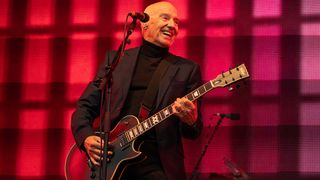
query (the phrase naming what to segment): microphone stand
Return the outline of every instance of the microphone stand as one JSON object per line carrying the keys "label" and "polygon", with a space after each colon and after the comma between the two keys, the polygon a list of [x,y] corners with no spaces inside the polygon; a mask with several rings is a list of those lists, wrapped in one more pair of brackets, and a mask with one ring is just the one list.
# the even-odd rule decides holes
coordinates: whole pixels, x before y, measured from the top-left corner
{"label": "microphone stand", "polygon": [[225,116],[224,115],[220,115],[220,117],[212,132],[212,133],[209,137],[208,141],[205,146],[201,153],[201,154],[198,160],[197,161],[191,176],[190,179],[191,180],[195,179],[198,180],[199,180],[199,171],[198,173],[199,166],[208,148],[208,147],[217,131],[221,123]]}
{"label": "microphone stand", "polygon": [[[133,32],[136,26],[136,18],[133,18],[133,20],[129,26],[127,30],[126,36],[124,38],[118,49],[116,54],[111,63],[111,65],[108,60],[108,64],[105,67],[106,72],[103,78],[99,79],[99,90],[101,91],[100,108],[100,139],[104,139],[103,152],[103,157],[104,158],[100,157],[100,162],[101,166],[98,168],[100,169],[99,174],[99,179],[101,180],[105,180],[107,176],[107,154],[110,129],[111,119],[111,114],[110,110],[111,110],[112,78],[112,74],[114,70],[120,61],[123,55],[126,44],[129,42],[129,37]],[[96,176],[94,172],[92,172],[91,176],[92,180]],[[107,99],[107,104],[105,101],[105,96]]]}

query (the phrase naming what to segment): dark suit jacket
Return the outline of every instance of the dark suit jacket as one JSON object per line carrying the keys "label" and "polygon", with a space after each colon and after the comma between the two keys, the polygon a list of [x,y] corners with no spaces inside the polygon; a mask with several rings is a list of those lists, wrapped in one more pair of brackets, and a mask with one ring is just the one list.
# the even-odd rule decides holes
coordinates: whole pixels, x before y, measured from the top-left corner
{"label": "dark suit jacket", "polygon": [[[160,156],[163,168],[169,179],[185,179],[182,143],[181,137],[192,138],[196,138],[201,133],[202,125],[200,110],[200,104],[198,100],[198,119],[194,126],[190,126],[181,122],[177,117],[173,116],[159,124],[155,127],[156,131]],[[166,73],[160,81],[158,94],[154,111],[154,113],[174,102],[177,97],[182,97],[201,84],[201,74],[199,69],[199,65],[193,62],[171,54],[166,58],[170,63]],[[94,134],[92,127],[94,119],[99,116],[100,100],[100,91],[91,81],[77,103],[76,111],[73,113],[72,120],[72,131],[78,146],[81,147],[82,144],[86,137]],[[140,48],[134,48],[126,51],[121,61],[120,61],[113,74],[112,96],[111,107],[111,120],[117,119],[126,99]],[[112,52],[107,53],[106,61],[100,68],[97,74],[97,77],[103,77],[105,72],[104,67],[107,62],[112,60],[116,52],[112,51]]]}

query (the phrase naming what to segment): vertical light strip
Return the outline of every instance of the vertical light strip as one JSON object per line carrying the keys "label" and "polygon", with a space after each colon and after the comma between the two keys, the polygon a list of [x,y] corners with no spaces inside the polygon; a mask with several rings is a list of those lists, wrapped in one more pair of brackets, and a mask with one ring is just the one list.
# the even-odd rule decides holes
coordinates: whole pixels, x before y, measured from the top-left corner
{"label": "vertical light strip", "polygon": [[207,0],[206,11],[206,18],[212,20],[212,19],[217,20],[232,19],[234,16],[234,0]]}
{"label": "vertical light strip", "polygon": [[[319,134],[320,126],[302,126],[300,127],[299,148],[298,146],[299,152],[298,150],[299,156],[299,165],[298,163],[299,168],[298,170],[300,174],[309,174],[318,173],[320,168],[320,155],[319,151],[320,147]],[[318,109],[314,110],[318,112]],[[319,109],[319,104],[318,107]]]}
{"label": "vertical light strip", "polygon": [[144,0],[130,0],[132,1],[124,0],[117,0],[116,2],[115,0],[115,4],[116,12],[115,10],[116,15],[114,16],[116,20],[116,22],[120,23],[124,23],[127,15],[130,12],[142,12],[144,7],[142,7],[143,1]]}
{"label": "vertical light strip", "polygon": [[281,14],[281,0],[256,0],[252,1],[254,2],[254,17],[279,17]]}
{"label": "vertical light strip", "polygon": [[70,45],[69,61],[67,67],[70,69],[67,69],[67,75],[68,91],[67,96],[70,101],[73,101],[79,98],[80,94],[84,89],[83,89],[86,84],[94,78],[95,74],[95,68],[98,62],[96,54],[96,43],[97,35],[93,33],[80,33],[72,35]]}
{"label": "vertical light strip", "polygon": [[21,133],[18,140],[19,144],[19,148],[17,151],[17,159],[16,174],[14,175],[25,177],[34,177],[41,176],[45,175],[45,168],[47,165],[44,161],[46,155],[43,150],[45,145],[46,136],[45,135],[47,127],[47,118],[48,112],[45,110],[25,110],[20,112],[21,117],[20,124],[19,128]]}
{"label": "vertical light strip", "polygon": [[25,60],[23,62],[24,71],[23,76],[23,80],[22,80],[24,84],[23,89],[23,101],[46,101],[48,97],[48,91],[47,84],[49,80],[51,72],[51,65],[49,59],[49,49],[50,47],[49,42],[51,37],[47,35],[32,35],[27,37],[26,48]]}
{"label": "vertical light strip", "polygon": [[303,15],[320,15],[320,1],[318,0],[302,0],[301,11]]}
{"label": "vertical light strip", "polygon": [[0,28],[4,28],[8,26],[9,12],[10,14],[9,4],[9,0],[1,0],[0,3]]}
{"label": "vertical light strip", "polygon": [[281,149],[279,149],[278,144],[278,132],[276,128],[268,127],[259,127],[261,128],[255,127],[257,128],[252,128],[251,133],[251,135],[248,141],[250,146],[247,148],[251,149],[248,151],[249,163],[249,167],[248,171],[252,173],[255,173],[260,174],[258,173],[269,174],[278,173],[279,151],[284,151]]}
{"label": "vertical light strip", "polygon": [[28,3],[28,10],[27,25],[30,26],[49,26],[53,24],[54,15],[55,1],[53,0],[45,0],[47,1],[39,0],[29,0]]}
{"label": "vertical light strip", "polygon": [[280,67],[280,27],[277,25],[258,25],[260,26],[255,26],[253,30],[254,36],[253,40],[252,61],[251,79],[254,83],[252,87],[252,91],[254,95],[278,95],[279,91]]}
{"label": "vertical light strip", "polygon": [[4,88],[4,84],[6,80],[5,78],[7,77],[5,77],[7,66],[6,53],[5,48],[6,50],[6,38],[4,38],[0,37],[0,50],[1,48],[0,55],[0,102],[2,101],[4,97],[3,93]]}
{"label": "vertical light strip", "polygon": [[72,23],[75,24],[96,24],[98,19],[98,5],[99,1],[97,0],[73,0],[72,2],[73,6],[72,11],[73,9],[72,18]]}
{"label": "vertical light strip", "polygon": [[[249,172],[258,173],[277,173],[278,169],[278,153],[279,153],[277,129],[278,125],[280,125],[280,119],[279,108],[278,104],[256,104],[253,106],[251,106],[250,113],[251,113],[249,118],[251,121],[249,125],[251,128],[251,134],[249,142],[250,142],[249,151],[249,159],[250,161]],[[272,166],[269,165],[272,164]]]}
{"label": "vertical light strip", "polygon": [[319,73],[320,65],[320,50],[319,52],[320,46],[320,23],[306,23],[301,25],[302,38],[301,41],[301,49],[300,60],[301,58],[300,65],[301,68],[300,73],[300,79],[302,80],[301,87],[300,89],[302,94],[306,95],[315,94],[320,94],[320,87],[319,83],[320,79],[320,71]]}
{"label": "vertical light strip", "polygon": [[302,102],[300,108],[300,113],[299,113],[301,117],[299,118],[300,120],[300,125],[305,126],[319,126],[320,128],[320,120],[319,122],[320,113],[319,109],[320,107],[320,103],[316,102],[312,103],[308,102]]}
{"label": "vertical light strip", "polygon": [[24,130],[41,130],[49,128],[47,126],[48,113],[47,110],[39,110],[27,109],[25,110],[21,110],[20,114],[21,116],[21,118],[19,122],[19,127],[15,127]]}
{"label": "vertical light strip", "polygon": [[204,72],[204,80],[208,81],[209,80],[214,79],[219,73],[220,75],[222,71],[227,71],[233,65],[232,61],[233,55],[233,33],[234,35],[233,27],[225,26],[221,26],[223,27],[211,27],[207,28],[206,32],[206,36],[205,55],[204,62],[203,64],[205,65],[203,70]]}

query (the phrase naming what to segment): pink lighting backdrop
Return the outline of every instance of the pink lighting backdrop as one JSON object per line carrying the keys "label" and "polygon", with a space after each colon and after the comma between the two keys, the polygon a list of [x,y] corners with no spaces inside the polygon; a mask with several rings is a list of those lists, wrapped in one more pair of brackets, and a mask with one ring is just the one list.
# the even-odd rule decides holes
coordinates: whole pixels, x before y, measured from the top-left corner
{"label": "pink lighting backdrop", "polygon": [[[223,157],[228,157],[253,177],[264,177],[268,179],[281,179],[320,178],[320,72],[320,1],[316,0],[180,0],[171,0],[179,8],[181,19],[180,34],[171,51],[176,54],[193,60],[201,64],[204,82],[213,78],[222,71],[241,63],[246,63],[251,76],[248,86],[241,85],[240,89],[231,93],[224,89],[215,90],[204,97],[203,104],[203,117],[205,128],[202,137],[196,141],[184,140],[186,172],[191,173],[212,129],[218,118],[210,118],[213,112],[239,112],[242,120],[234,122],[224,120],[200,166],[200,172],[204,174],[229,172],[223,162]],[[103,61],[106,50],[115,49],[121,41],[123,24],[127,13],[131,11],[142,11],[145,6],[156,1],[138,0],[120,0],[114,1],[96,0],[0,0],[0,179],[10,178],[31,179],[63,179],[64,175],[63,167],[66,155],[74,142],[70,129],[70,117],[75,106],[75,102],[82,92],[87,82],[92,79],[99,64]],[[129,47],[136,47],[141,39],[138,28],[131,38],[132,42]]]}

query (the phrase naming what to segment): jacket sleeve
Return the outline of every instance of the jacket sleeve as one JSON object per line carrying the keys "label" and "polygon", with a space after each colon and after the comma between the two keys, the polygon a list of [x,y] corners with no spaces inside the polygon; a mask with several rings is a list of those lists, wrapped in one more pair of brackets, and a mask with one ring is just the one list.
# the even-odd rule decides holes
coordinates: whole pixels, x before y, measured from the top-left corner
{"label": "jacket sleeve", "polygon": [[90,82],[89,83],[86,88],[77,102],[76,107],[76,109],[72,115],[71,122],[71,126],[72,132],[76,142],[77,146],[82,149],[83,148],[82,146],[85,139],[89,136],[94,134],[94,131],[92,127],[93,125],[94,120],[99,116],[100,112],[100,105],[101,91],[99,88],[99,84],[97,84],[98,80],[102,78],[104,75],[104,68],[106,61],[99,69],[99,70],[94,80]]}
{"label": "jacket sleeve", "polygon": [[[202,130],[203,124],[201,116],[201,98],[196,101],[197,105],[198,115],[197,121],[192,125],[191,126],[187,124],[180,121],[180,129],[183,137],[191,139],[194,139],[200,136]],[[187,85],[187,93],[189,93],[193,90],[201,85],[202,81],[202,79],[199,65],[197,64],[196,64],[189,78]]]}

